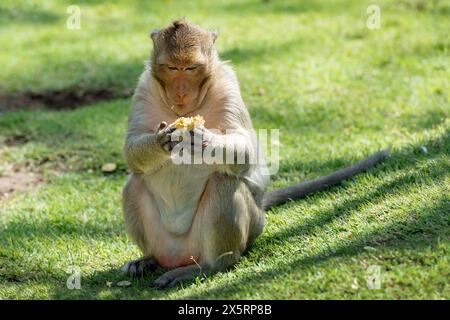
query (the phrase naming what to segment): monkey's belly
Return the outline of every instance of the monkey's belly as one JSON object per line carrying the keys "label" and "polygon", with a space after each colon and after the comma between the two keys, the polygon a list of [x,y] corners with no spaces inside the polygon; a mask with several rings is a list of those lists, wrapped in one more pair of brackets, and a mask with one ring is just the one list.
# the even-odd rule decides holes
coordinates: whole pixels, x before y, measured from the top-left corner
{"label": "monkey's belly", "polygon": [[169,164],[155,172],[150,176],[145,177],[145,181],[147,186],[152,193],[158,209],[162,225],[169,233],[176,235],[182,235],[189,231],[193,222],[200,198],[205,188],[206,184],[211,172],[203,167],[195,165],[179,165]]}

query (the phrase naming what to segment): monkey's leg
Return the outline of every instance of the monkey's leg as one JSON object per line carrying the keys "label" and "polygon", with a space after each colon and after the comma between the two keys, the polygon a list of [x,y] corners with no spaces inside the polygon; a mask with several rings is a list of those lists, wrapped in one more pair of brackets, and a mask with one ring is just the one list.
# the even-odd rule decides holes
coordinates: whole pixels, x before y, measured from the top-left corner
{"label": "monkey's leg", "polygon": [[141,212],[152,210],[149,206],[152,200],[142,180],[139,176],[132,174],[129,179],[123,190],[123,210],[126,227],[129,234],[144,254],[143,258],[128,262],[123,268],[124,272],[132,276],[139,276],[152,271],[156,270],[159,266],[156,260],[151,256],[151,251],[148,247],[148,240],[146,237],[146,232],[143,219],[145,212]]}
{"label": "monkey's leg", "polygon": [[194,265],[190,265],[182,267],[176,268],[165,273],[160,277],[154,281],[154,285],[158,288],[161,289],[166,287],[170,287],[184,280],[191,279],[196,276],[209,273],[209,268],[206,266],[202,266],[195,264]]}
{"label": "monkey's leg", "polygon": [[261,235],[264,225],[264,214],[261,208],[257,206],[251,191],[244,182],[236,177],[218,173],[214,173],[208,182],[200,209],[203,211],[199,213],[202,222],[198,225],[201,229],[199,233],[202,237],[202,241],[201,262],[214,270],[218,271],[223,270],[233,265],[239,261],[241,255],[257,236]]}

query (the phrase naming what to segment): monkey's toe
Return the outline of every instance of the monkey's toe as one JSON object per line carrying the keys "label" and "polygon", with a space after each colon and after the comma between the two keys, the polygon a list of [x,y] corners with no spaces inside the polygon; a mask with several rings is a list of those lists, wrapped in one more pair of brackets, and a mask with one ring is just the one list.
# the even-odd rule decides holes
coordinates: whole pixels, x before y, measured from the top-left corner
{"label": "monkey's toe", "polygon": [[130,276],[135,277],[139,277],[151,272],[155,271],[159,266],[155,259],[153,258],[140,258],[142,259],[133,260],[124,265],[122,269],[124,273]]}
{"label": "monkey's toe", "polygon": [[153,282],[154,286],[158,289],[162,289],[173,286],[174,285],[177,283],[177,279],[172,277],[166,273],[167,274],[164,274]]}

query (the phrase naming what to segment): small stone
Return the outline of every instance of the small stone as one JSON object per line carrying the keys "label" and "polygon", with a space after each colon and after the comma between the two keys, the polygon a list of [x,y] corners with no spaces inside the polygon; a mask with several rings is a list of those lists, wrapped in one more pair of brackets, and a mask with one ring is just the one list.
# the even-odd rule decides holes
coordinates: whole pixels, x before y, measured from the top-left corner
{"label": "small stone", "polygon": [[122,287],[127,287],[131,286],[131,282],[124,280],[125,281],[121,281],[116,284],[117,286]]}
{"label": "small stone", "polygon": [[104,172],[113,172],[117,169],[117,165],[114,163],[107,163],[103,165],[101,169]]}
{"label": "small stone", "polygon": [[428,154],[428,150],[426,146],[424,145],[420,147],[422,148],[421,149],[424,154]]}

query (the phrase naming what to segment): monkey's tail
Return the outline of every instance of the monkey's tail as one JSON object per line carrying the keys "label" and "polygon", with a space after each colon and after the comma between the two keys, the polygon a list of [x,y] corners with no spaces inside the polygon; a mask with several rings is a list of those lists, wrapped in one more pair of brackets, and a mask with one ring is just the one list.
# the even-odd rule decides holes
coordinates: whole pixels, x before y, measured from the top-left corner
{"label": "monkey's tail", "polygon": [[329,175],[317,178],[313,180],[307,181],[284,188],[267,193],[263,199],[263,209],[266,210],[273,207],[287,202],[293,200],[299,199],[316,192],[321,191],[331,186],[337,185],[341,182],[374,166],[387,157],[390,153],[390,148],[378,152],[352,166],[341,169]]}

